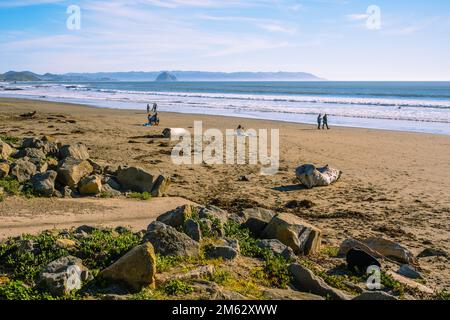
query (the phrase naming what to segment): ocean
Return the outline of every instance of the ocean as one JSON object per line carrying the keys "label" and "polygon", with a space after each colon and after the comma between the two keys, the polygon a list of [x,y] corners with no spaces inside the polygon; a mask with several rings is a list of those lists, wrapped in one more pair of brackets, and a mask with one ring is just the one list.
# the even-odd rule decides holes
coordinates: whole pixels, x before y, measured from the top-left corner
{"label": "ocean", "polygon": [[201,114],[221,115],[250,118],[275,120],[315,124],[318,113],[327,113],[330,125],[429,133],[450,135],[450,82],[270,82],[126,82],[42,82],[0,83],[0,97],[13,97],[84,104],[100,107],[145,110],[146,104],[156,102],[161,111]]}

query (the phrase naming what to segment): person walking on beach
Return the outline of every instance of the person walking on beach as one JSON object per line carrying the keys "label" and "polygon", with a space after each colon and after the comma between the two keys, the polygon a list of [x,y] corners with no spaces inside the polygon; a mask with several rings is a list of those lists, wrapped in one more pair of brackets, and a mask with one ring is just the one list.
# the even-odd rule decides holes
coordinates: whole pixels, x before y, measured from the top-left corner
{"label": "person walking on beach", "polygon": [[153,102],[152,113],[156,113],[157,111],[157,105],[158,104],[154,103]]}
{"label": "person walking on beach", "polygon": [[322,129],[321,128],[322,120],[322,116],[323,115],[319,114],[317,120],[318,126],[318,130]]}
{"label": "person walking on beach", "polygon": [[147,104],[147,114],[151,113],[150,112],[150,106],[151,105]]}
{"label": "person walking on beach", "polygon": [[329,130],[328,121],[328,116],[326,113],[323,117],[322,121],[323,123],[322,127],[323,131],[325,128],[326,125],[327,130]]}

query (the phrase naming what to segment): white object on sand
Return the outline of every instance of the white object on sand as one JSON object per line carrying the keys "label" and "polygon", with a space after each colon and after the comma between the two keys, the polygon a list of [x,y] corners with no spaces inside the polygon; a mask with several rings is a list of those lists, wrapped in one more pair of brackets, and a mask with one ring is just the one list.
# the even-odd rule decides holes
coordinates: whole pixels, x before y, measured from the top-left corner
{"label": "white object on sand", "polygon": [[296,169],[296,175],[299,181],[308,188],[311,188],[319,186],[327,186],[331,184],[339,179],[342,173],[341,171],[330,167],[327,165],[321,168],[317,168],[311,164],[307,164],[301,166]]}

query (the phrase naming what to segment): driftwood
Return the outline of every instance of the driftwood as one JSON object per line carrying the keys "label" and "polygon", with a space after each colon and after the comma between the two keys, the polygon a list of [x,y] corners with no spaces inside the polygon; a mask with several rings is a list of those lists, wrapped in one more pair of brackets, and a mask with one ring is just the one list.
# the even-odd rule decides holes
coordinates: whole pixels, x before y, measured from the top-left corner
{"label": "driftwood", "polygon": [[296,175],[299,181],[308,188],[311,188],[321,186],[327,186],[339,179],[342,173],[341,171],[330,167],[327,165],[321,168],[317,168],[311,164],[307,164],[301,166],[296,169]]}

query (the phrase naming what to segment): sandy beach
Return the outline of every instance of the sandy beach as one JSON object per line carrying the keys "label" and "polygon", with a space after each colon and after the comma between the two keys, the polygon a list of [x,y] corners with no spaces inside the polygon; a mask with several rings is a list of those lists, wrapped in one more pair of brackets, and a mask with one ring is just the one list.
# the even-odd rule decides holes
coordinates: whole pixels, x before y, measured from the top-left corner
{"label": "sandy beach", "polygon": [[[142,127],[146,120],[145,110],[127,110],[105,109],[69,104],[13,99],[0,99],[0,134],[21,138],[35,136],[50,135],[65,143],[80,141],[87,145],[92,158],[101,163],[136,165],[157,173],[163,173],[172,176],[172,183],[168,193],[169,197],[178,197],[201,204],[214,204],[231,211],[248,206],[257,206],[295,214],[324,230],[324,244],[337,247],[347,237],[382,236],[400,243],[416,254],[427,248],[438,248],[450,253],[450,136],[337,127],[333,127],[333,119],[329,120],[331,131],[318,131],[315,126],[290,123],[216,116],[195,115],[175,113],[160,113],[161,123],[159,127]],[[203,121],[203,128],[234,129],[240,124],[247,128],[280,129],[280,172],[272,176],[260,176],[260,167],[249,165],[173,165],[170,155],[173,144],[161,136],[163,128],[173,127],[191,129],[198,120]],[[51,201],[44,206],[34,199],[26,200],[11,197],[0,203],[0,224],[15,218],[23,223],[30,214],[44,216],[73,209],[70,202]],[[328,164],[343,171],[342,179],[329,187],[305,189],[295,181],[295,168],[305,162],[321,166]],[[450,287],[450,272],[447,267],[447,257],[431,257],[420,261],[428,286],[442,289]],[[293,200],[309,200],[311,205],[295,208],[285,208],[286,203]],[[17,115],[37,110],[37,118],[24,120]],[[89,204],[95,206],[96,199]],[[26,205],[30,210],[22,210]]]}

